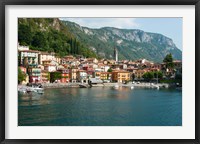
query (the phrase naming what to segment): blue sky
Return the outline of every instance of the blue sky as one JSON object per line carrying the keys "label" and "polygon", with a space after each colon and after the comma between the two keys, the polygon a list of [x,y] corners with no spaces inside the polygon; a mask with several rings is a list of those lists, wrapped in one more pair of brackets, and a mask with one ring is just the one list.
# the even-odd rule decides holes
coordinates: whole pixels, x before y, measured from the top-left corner
{"label": "blue sky", "polygon": [[144,31],[147,32],[159,33],[164,35],[172,39],[176,46],[181,50],[182,50],[182,18],[60,18],[62,19],[78,23],[79,25],[91,28],[111,27],[121,28],[126,29],[139,29]]}

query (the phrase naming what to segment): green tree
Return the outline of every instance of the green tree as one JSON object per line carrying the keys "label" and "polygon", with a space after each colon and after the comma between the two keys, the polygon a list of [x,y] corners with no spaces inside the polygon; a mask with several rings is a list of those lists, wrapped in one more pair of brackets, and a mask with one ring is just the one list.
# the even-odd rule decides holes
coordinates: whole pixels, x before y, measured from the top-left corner
{"label": "green tree", "polygon": [[144,73],[142,77],[147,81],[151,81],[154,77],[154,73],[152,72],[148,72]]}
{"label": "green tree", "polygon": [[42,51],[55,52],[57,56],[61,56],[60,57],[64,56],[68,54],[77,55],[75,54],[82,55],[85,57],[97,57],[96,53],[87,47],[84,42],[81,42],[76,38],[74,36],[63,23],[59,21],[59,29],[55,28],[55,26],[53,26],[54,19],[48,18],[19,18],[18,23],[19,27],[18,28],[19,37],[18,37],[20,45],[28,45],[31,50],[37,50]]}
{"label": "green tree", "polygon": [[76,54],[80,54],[79,47],[80,49],[80,42],[77,42],[77,47],[76,51],[77,49]]}
{"label": "green tree", "polygon": [[31,30],[29,26],[23,24],[19,24],[18,31],[18,40],[20,44],[20,45],[24,45],[27,46],[31,44],[32,39],[32,35]]}
{"label": "green tree", "polygon": [[108,72],[112,72],[112,69],[110,68],[106,71]]}
{"label": "green tree", "polygon": [[22,81],[26,80],[26,74],[22,72],[20,68],[18,66],[18,81],[19,85]]}
{"label": "green tree", "polygon": [[163,78],[163,73],[160,71],[156,71],[158,72],[154,72],[154,78],[158,78],[157,77],[160,79]]}
{"label": "green tree", "polygon": [[50,82],[56,82],[54,81],[58,80],[62,78],[61,73],[62,72],[51,72],[50,75]]}
{"label": "green tree", "polygon": [[77,46],[76,39],[75,37],[74,44],[74,54],[76,54],[77,50]]}
{"label": "green tree", "polygon": [[164,59],[163,62],[165,62],[168,69],[169,68],[174,68],[173,58],[171,53],[169,54],[167,54]]}
{"label": "green tree", "polygon": [[73,41],[72,43],[72,39],[71,37],[69,44],[70,42],[70,53],[73,54],[73,49],[72,45]]}
{"label": "green tree", "polygon": [[38,32],[34,35],[32,43],[32,46],[39,48],[39,50],[46,50],[44,49],[47,45],[47,42],[46,37],[44,32]]}

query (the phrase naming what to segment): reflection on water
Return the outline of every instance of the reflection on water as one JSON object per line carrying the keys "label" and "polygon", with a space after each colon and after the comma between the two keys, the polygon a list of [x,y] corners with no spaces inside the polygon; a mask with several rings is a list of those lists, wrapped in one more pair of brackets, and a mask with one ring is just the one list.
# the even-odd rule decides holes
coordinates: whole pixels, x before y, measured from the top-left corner
{"label": "reflection on water", "polygon": [[18,124],[22,126],[25,125],[34,125],[55,126],[53,125],[62,126],[74,126],[78,125],[83,126],[174,126],[178,126],[182,125],[182,93],[179,91],[167,89],[160,90],[150,89],[133,89],[133,90],[128,87],[119,87],[118,89],[114,89],[105,87],[94,87],[89,89],[85,88],[74,88],[52,89],[46,89],[44,94],[25,94],[23,95],[19,94],[18,101],[18,117],[19,119]]}

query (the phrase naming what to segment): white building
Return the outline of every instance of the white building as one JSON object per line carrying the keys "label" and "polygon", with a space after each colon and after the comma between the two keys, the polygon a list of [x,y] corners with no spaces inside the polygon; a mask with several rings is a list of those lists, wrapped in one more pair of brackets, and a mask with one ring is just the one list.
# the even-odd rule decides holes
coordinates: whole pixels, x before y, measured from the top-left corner
{"label": "white building", "polygon": [[21,51],[25,50],[29,50],[29,46],[20,46],[18,42],[18,50]]}
{"label": "white building", "polygon": [[25,66],[30,65],[37,66],[38,64],[38,53],[39,53],[38,51],[28,50],[20,50],[22,51],[18,51],[18,60],[19,58],[18,62],[19,60],[19,65],[21,65]]}
{"label": "white building", "polygon": [[56,65],[52,65],[50,64],[48,65],[44,65],[44,70],[49,71],[47,72],[52,72],[56,71]]}
{"label": "white building", "polygon": [[99,68],[95,68],[95,72],[104,72],[104,69]]}
{"label": "white building", "polygon": [[55,56],[55,53],[51,52],[53,53],[41,52],[38,56],[38,60],[39,64],[43,64],[43,61],[52,60],[50,61],[55,61],[60,64],[61,60],[61,59]]}
{"label": "white building", "polygon": [[87,72],[84,70],[79,70],[77,73],[77,77],[78,81],[80,81],[82,83],[88,83]]}

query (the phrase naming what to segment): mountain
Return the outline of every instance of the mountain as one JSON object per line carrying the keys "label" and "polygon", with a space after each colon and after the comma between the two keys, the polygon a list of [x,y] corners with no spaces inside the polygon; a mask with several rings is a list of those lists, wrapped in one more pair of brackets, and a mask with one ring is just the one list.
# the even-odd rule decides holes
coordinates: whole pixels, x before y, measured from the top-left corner
{"label": "mountain", "polygon": [[146,32],[143,31],[138,29],[120,29],[112,27],[105,27],[98,29],[92,29],[87,27],[83,27],[73,22],[67,21],[62,21],[63,24],[65,24],[69,32],[73,34],[77,39],[78,40],[86,45],[89,49],[93,51],[100,57],[104,57],[110,59],[114,59],[113,53],[114,49],[115,46],[119,53],[119,59],[125,59],[136,60],[142,58],[143,58],[156,62],[162,62],[162,61],[167,54],[171,53],[174,59],[181,60],[182,58],[182,54],[181,50],[179,50],[173,42],[173,40],[161,34]]}
{"label": "mountain", "polygon": [[72,32],[69,31],[68,27],[61,22],[58,18],[19,18],[18,21],[18,41],[20,45],[23,45],[28,46],[33,50],[46,51],[51,52],[55,52],[58,56],[62,57],[69,54],[72,55],[82,55],[85,57],[97,57],[94,51],[90,50],[85,44],[76,39]]}
{"label": "mountain", "polygon": [[175,45],[171,39],[161,34],[145,32],[141,30],[135,29],[120,29],[112,27],[105,27],[98,29],[93,29],[81,26],[73,22],[66,21],[62,21],[57,18],[18,18],[18,40],[21,45],[29,45],[30,49],[44,51],[55,52],[58,56],[62,57],[69,54],[74,55],[82,55],[85,57],[97,57],[110,59],[114,59],[113,55],[114,51],[114,46],[118,51],[120,60],[125,59],[135,60],[143,58],[156,62],[161,62],[167,54],[171,53],[174,59],[181,60],[182,58],[182,53]]}

